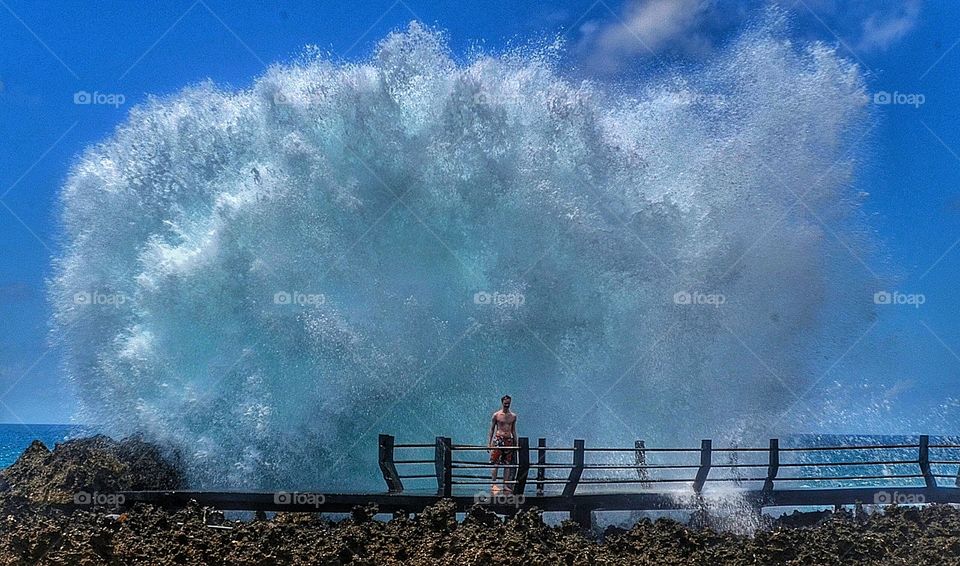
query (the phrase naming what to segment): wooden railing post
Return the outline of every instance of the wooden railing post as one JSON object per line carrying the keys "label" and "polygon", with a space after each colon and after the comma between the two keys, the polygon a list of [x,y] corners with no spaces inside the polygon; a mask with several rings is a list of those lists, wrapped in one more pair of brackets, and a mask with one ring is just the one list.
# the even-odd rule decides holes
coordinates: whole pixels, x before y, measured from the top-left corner
{"label": "wooden railing post", "polygon": [[778,439],[774,438],[769,440],[768,467],[766,479],[763,486],[763,492],[771,492],[774,488],[774,481],[777,476],[779,468],[779,443]]}
{"label": "wooden railing post", "polygon": [[931,471],[929,457],[929,435],[921,435],[919,442],[919,456],[918,461],[920,470],[927,488],[937,488],[936,480]]}
{"label": "wooden railing post", "polygon": [[[644,481],[649,479],[646,467],[645,450],[645,441],[641,440],[635,440],[635,463],[637,467],[636,471],[639,479]],[[646,487],[650,484],[647,483],[642,483],[639,485]]]}
{"label": "wooden railing post", "polygon": [[700,466],[697,472],[693,487],[694,491],[699,494],[701,491],[709,473],[711,467],[712,449],[712,440],[706,439],[701,441],[701,451]]}
{"label": "wooden railing post", "polygon": [[592,510],[584,505],[573,505],[570,512],[570,519],[579,524],[582,529],[589,531],[592,529]]}
{"label": "wooden railing post", "polygon": [[538,465],[536,479],[537,479],[536,488],[536,495],[541,497],[544,493],[545,468],[546,460],[546,438],[538,438],[538,452],[537,461]]}
{"label": "wooden railing post", "polygon": [[394,462],[394,436],[385,434],[379,434],[379,449],[378,454],[379,466],[386,482],[390,493],[398,493],[403,491],[403,485]]}
{"label": "wooden railing post", "polygon": [[515,475],[515,483],[513,485],[513,493],[522,495],[525,489],[530,465],[530,454],[529,439],[526,437],[518,437],[518,455],[516,460],[518,464]]}
{"label": "wooden railing post", "polygon": [[574,442],[573,465],[562,493],[563,497],[570,497],[574,495],[584,468],[584,440],[577,438]]}
{"label": "wooden railing post", "polygon": [[444,459],[444,452],[443,437],[437,436],[435,440],[435,456],[434,460],[437,485],[437,494],[442,496],[444,488],[444,470],[445,466]]}
{"label": "wooden railing post", "polygon": [[958,467],[957,472],[957,474],[955,480],[955,487],[960,487],[960,467]]}
{"label": "wooden railing post", "polygon": [[449,498],[452,494],[452,441],[450,437],[444,437],[444,490],[443,495]]}
{"label": "wooden railing post", "polygon": [[450,437],[441,437],[436,437],[435,460],[435,471],[437,479],[438,489],[437,495],[446,497],[450,497],[452,493],[452,443]]}
{"label": "wooden railing post", "polygon": [[730,446],[733,450],[728,453],[728,457],[729,473],[735,477],[733,482],[736,487],[742,487],[742,475],[739,466],[739,453],[735,449],[739,448],[739,444],[737,441],[733,441]]}

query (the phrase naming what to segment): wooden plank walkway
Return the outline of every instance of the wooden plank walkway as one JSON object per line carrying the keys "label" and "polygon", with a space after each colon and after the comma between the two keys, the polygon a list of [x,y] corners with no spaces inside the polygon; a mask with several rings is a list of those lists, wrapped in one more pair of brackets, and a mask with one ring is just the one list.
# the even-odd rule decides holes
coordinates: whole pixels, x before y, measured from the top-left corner
{"label": "wooden plank walkway", "polygon": [[[960,504],[960,445],[930,443],[928,436],[920,436],[916,444],[781,447],[775,438],[765,448],[714,448],[711,440],[704,440],[699,448],[653,448],[638,439],[631,448],[589,448],[583,440],[576,440],[572,447],[548,447],[542,437],[533,449],[527,438],[520,438],[515,449],[516,463],[504,466],[512,476],[507,482],[517,495],[491,495],[491,477],[464,472],[488,470],[493,466],[486,460],[469,459],[471,455],[486,456],[487,446],[455,445],[449,437],[438,437],[433,443],[397,444],[391,435],[379,435],[379,466],[388,489],[384,492],[358,493],[193,491],[123,491],[123,507],[146,503],[168,508],[181,508],[192,502],[226,511],[349,513],[355,506],[378,505],[380,513],[418,513],[444,499],[450,499],[461,513],[479,503],[503,515],[531,508],[569,513],[573,519],[589,527],[593,511],[632,511],[693,510],[703,508],[714,492],[723,498],[736,497],[759,512],[765,508],[778,507],[945,503]],[[399,450],[429,452],[431,457],[395,458]],[[527,482],[531,467],[537,472],[532,487]],[[597,472],[620,475],[596,478],[588,475]],[[403,482],[423,484],[413,492]],[[413,472],[399,473],[398,468],[418,467]],[[677,459],[681,462],[658,463],[653,460]],[[587,462],[587,456],[602,458],[600,462]],[[937,478],[953,480],[941,486]],[[547,456],[559,452],[561,461]],[[566,477],[549,477],[558,471]],[[759,468],[763,473],[748,473]]]}

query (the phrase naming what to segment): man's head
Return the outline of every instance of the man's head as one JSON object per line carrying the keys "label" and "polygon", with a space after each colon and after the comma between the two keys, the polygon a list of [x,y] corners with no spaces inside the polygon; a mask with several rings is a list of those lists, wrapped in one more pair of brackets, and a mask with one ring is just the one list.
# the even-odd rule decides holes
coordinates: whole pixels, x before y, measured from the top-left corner
{"label": "man's head", "polygon": [[511,403],[512,398],[508,395],[504,395],[501,399],[502,407],[504,411],[509,410]]}

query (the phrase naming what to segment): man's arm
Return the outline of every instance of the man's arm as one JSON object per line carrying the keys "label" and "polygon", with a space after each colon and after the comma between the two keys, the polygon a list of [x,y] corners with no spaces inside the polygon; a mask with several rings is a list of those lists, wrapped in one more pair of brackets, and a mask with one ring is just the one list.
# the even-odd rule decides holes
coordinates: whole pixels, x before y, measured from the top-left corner
{"label": "man's arm", "polygon": [[518,418],[515,414],[515,417],[511,426],[513,438],[514,446],[518,446],[518,435],[516,425]]}
{"label": "man's arm", "polygon": [[496,413],[494,413],[491,420],[491,424],[489,433],[488,438],[488,447],[492,447],[492,442],[494,433],[496,426]]}

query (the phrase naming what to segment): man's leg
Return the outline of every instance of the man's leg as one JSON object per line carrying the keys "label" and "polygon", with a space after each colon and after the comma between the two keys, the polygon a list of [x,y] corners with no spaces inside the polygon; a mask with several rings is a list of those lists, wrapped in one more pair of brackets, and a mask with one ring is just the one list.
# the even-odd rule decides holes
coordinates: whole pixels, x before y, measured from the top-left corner
{"label": "man's leg", "polygon": [[491,477],[492,481],[491,490],[495,488],[497,480],[498,470],[500,462],[502,458],[502,453],[499,447],[499,442],[496,438],[493,443],[494,448],[491,453],[490,463],[493,464],[492,473]]}

